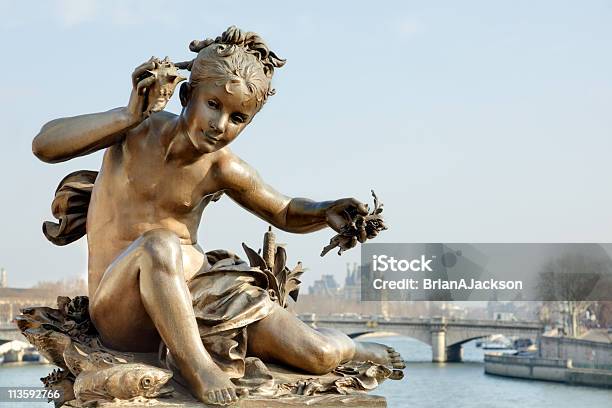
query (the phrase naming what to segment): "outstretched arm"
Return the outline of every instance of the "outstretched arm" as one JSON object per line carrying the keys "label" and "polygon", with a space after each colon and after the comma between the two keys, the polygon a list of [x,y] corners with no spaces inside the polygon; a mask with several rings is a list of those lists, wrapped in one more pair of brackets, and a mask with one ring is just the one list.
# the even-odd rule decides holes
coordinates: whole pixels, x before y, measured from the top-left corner
{"label": "outstretched arm", "polygon": [[231,198],[244,208],[278,228],[292,233],[308,233],[329,226],[338,232],[344,226],[352,221],[352,217],[356,214],[366,215],[368,211],[364,204],[353,198],[347,198],[338,200],[318,202],[305,198],[290,198],[280,193],[264,182],[256,171],[246,163],[229,152],[218,163],[219,168],[217,173],[220,186]]}
{"label": "outstretched arm", "polygon": [[155,62],[150,59],[135,69],[132,75],[132,90],[128,106],[115,109],[109,111],[53,120],[44,125],[39,133],[34,139],[32,145],[33,153],[44,162],[54,163],[64,161],[108,147],[122,140],[127,131],[141,123],[144,119],[144,106],[147,88],[154,83],[155,78],[147,75],[147,70],[155,68]]}

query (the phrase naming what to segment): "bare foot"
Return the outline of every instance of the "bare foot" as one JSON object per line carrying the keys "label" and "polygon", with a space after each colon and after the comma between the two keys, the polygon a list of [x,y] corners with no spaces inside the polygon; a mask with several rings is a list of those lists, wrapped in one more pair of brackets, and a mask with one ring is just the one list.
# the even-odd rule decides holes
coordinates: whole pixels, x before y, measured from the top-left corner
{"label": "bare foot", "polygon": [[175,381],[188,388],[197,399],[207,404],[220,405],[227,405],[238,401],[241,396],[245,396],[248,392],[244,387],[237,388],[220,368],[212,364],[205,370],[188,378],[179,373],[179,370],[173,357],[170,353],[164,353],[162,359],[167,368],[171,369],[175,374]]}
{"label": "bare foot", "polygon": [[239,394],[243,394],[243,389],[237,389],[226,374],[216,366],[199,375],[195,382],[191,382],[191,391],[197,399],[207,404],[220,405],[228,405],[237,402],[239,398]]}
{"label": "bare foot", "polygon": [[365,342],[355,341],[355,352],[353,360],[360,361],[372,361],[379,364],[390,366],[395,369],[404,369],[406,366],[400,354],[391,347],[379,343],[371,342]]}

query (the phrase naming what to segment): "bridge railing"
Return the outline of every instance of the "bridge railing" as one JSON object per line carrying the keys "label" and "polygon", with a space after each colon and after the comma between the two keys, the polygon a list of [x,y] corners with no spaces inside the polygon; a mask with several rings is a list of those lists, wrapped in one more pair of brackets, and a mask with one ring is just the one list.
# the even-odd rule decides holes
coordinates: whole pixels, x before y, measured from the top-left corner
{"label": "bridge railing", "polygon": [[314,315],[309,314],[300,316],[301,319],[306,322],[360,324],[365,324],[369,321],[375,321],[380,325],[423,325],[440,324],[450,326],[479,327],[486,326],[492,326],[500,328],[515,328],[519,327],[525,329],[541,330],[543,327],[541,323],[532,321],[513,321],[491,320],[457,319],[439,318],[441,317],[425,318],[399,317],[385,318],[369,316],[356,317],[352,316]]}

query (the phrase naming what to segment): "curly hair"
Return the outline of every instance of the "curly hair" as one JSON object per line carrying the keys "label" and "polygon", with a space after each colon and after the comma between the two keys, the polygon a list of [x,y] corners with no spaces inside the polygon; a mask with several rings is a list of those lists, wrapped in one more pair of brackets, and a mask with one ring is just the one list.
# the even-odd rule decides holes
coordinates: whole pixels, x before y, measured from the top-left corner
{"label": "curly hair", "polygon": [[206,81],[212,81],[217,85],[224,85],[229,92],[229,84],[243,83],[250,96],[256,98],[256,105],[258,109],[266,102],[267,97],[274,94],[275,90],[271,88],[271,80],[275,68],[282,67],[286,62],[269,49],[261,37],[253,32],[246,32],[232,25],[216,39],[195,40],[190,43],[189,49],[199,54],[193,60],[175,64],[180,68],[191,70],[189,82],[194,85]]}

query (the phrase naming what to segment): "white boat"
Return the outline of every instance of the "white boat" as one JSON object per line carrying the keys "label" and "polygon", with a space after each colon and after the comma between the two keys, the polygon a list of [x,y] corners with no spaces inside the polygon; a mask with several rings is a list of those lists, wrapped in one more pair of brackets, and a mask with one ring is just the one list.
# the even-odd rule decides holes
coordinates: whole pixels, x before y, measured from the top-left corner
{"label": "white boat", "polygon": [[488,337],[486,341],[481,342],[481,347],[486,350],[502,350],[513,349],[512,343],[509,339],[502,335],[494,335],[489,337]]}

